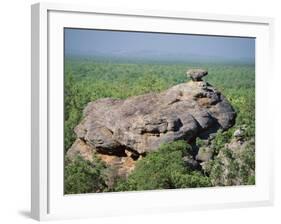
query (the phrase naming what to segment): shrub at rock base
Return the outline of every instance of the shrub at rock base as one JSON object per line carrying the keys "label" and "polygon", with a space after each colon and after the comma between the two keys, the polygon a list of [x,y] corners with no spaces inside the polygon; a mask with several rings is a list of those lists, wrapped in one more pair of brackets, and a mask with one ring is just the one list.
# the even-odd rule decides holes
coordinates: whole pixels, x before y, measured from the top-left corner
{"label": "shrub at rock base", "polygon": [[104,170],[105,172],[105,165],[101,161],[94,157],[92,162],[85,160],[82,157],[78,156],[72,161],[67,160],[65,163],[65,194],[89,193],[105,191],[106,188]]}
{"label": "shrub at rock base", "polygon": [[157,151],[153,152],[149,154],[144,158],[138,161],[135,170],[129,176],[127,180],[120,180],[117,184],[115,191],[141,190],[164,189],[169,189],[191,187],[204,187],[211,186],[209,178],[205,176],[199,171],[193,171],[184,161],[183,157],[190,155],[191,150],[191,146],[184,141],[179,140],[168,144],[162,144]]}

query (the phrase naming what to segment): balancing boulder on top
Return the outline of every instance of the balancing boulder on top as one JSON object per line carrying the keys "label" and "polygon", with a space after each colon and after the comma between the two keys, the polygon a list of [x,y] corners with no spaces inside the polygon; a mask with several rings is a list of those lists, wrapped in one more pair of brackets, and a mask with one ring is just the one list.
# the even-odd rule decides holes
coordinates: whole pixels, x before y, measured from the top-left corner
{"label": "balancing boulder on top", "polygon": [[186,74],[188,74],[186,75],[192,79],[192,81],[202,81],[202,78],[207,75],[208,75],[208,71],[203,69],[189,69]]}

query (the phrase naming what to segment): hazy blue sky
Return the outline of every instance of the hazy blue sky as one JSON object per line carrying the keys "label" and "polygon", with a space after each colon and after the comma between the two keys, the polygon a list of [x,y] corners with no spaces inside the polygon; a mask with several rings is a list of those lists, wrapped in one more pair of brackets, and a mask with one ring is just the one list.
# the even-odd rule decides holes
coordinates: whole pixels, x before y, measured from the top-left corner
{"label": "hazy blue sky", "polygon": [[254,61],[255,55],[255,38],[226,37],[177,34],[150,33],[136,32],[104,31],[98,30],[76,29],[65,29],[65,52],[69,55],[102,55],[126,57],[158,57],[156,56],[167,58],[171,57],[180,58],[191,56],[191,58],[197,57],[214,58],[245,61]]}

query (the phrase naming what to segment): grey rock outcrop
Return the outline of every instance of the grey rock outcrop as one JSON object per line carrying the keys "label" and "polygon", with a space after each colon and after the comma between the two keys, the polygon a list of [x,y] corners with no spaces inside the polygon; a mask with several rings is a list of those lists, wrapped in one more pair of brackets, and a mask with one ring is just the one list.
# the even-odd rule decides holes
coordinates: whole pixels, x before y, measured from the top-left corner
{"label": "grey rock outcrop", "polygon": [[189,69],[187,72],[187,76],[191,78],[192,81],[202,81],[202,78],[208,74],[208,71],[203,69]]}
{"label": "grey rock outcrop", "polygon": [[214,150],[210,147],[201,147],[199,150],[197,155],[196,156],[196,160],[203,162],[210,161],[208,160],[212,159],[213,153],[214,155]]}
{"label": "grey rock outcrop", "polygon": [[[234,124],[236,115],[232,107],[222,94],[209,84],[196,78],[197,81],[192,81],[173,86],[165,91],[158,93],[150,93],[143,95],[131,97],[124,100],[108,98],[100,99],[89,103],[84,110],[82,120],[75,129],[77,140],[68,151],[67,156],[72,157],[77,154],[82,154],[83,157],[88,159],[90,156],[85,154],[98,153],[106,161],[111,161],[110,156],[114,156],[128,159],[118,160],[118,164],[122,166],[122,161],[126,161],[129,165],[127,170],[132,170],[134,167],[134,162],[146,154],[157,149],[162,143],[172,142],[176,140],[183,139],[190,142],[200,135],[208,135],[215,132],[220,128],[226,130]],[[81,142],[84,144],[82,148]]]}
{"label": "grey rock outcrop", "polygon": [[245,134],[245,133],[244,129],[240,128],[236,130],[235,130],[233,134],[233,135],[237,140],[242,141]]}

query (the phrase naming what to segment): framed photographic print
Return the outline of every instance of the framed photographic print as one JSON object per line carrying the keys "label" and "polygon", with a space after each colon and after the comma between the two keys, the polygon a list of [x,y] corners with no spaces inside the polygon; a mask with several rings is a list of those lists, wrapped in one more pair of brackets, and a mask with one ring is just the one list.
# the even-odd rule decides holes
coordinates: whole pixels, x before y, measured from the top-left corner
{"label": "framed photographic print", "polygon": [[268,103],[271,69],[272,33],[273,19],[264,18],[180,12],[110,9],[97,9],[93,7],[39,3],[32,6],[32,200],[32,217],[39,220],[66,218],[91,217],[161,212],[170,212],[197,209],[270,205],[273,200],[272,183],[273,179],[272,150],[270,138],[270,107]]}

